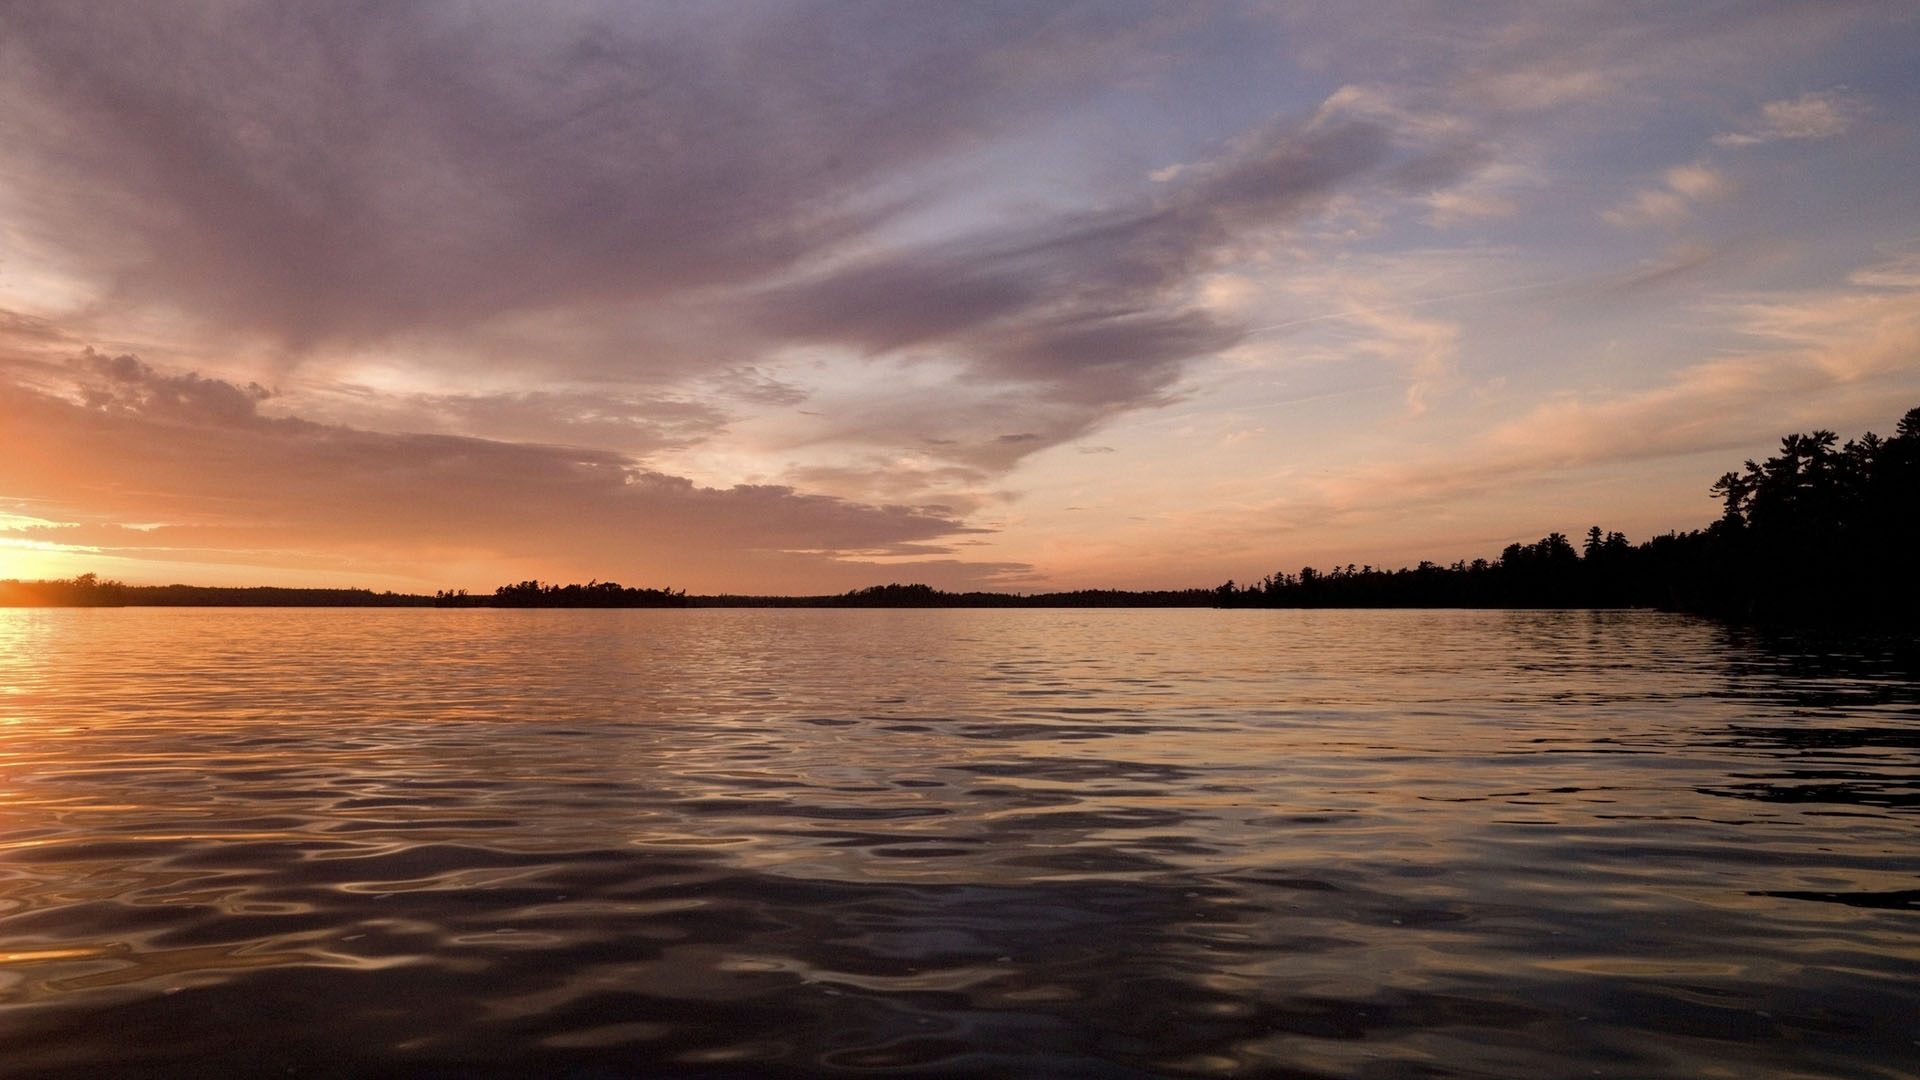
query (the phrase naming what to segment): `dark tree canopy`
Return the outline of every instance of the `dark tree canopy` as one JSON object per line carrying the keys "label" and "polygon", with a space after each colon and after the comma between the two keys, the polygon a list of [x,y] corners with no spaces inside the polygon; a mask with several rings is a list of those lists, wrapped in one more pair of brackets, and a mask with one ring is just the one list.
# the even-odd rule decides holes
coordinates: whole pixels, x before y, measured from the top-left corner
{"label": "dark tree canopy", "polygon": [[624,587],[614,582],[591,581],[587,584],[543,584],[535,579],[500,587],[489,597],[472,597],[463,590],[440,591],[435,597],[435,605],[446,607],[486,606],[493,607],[625,608],[646,607],[684,607],[689,603],[684,590]]}
{"label": "dark tree canopy", "polygon": [[1496,560],[1390,571],[1351,567],[1276,574],[1240,589],[1230,582],[1216,591],[1222,603],[1233,606],[1644,606],[1747,618],[1898,621],[1910,618],[1920,593],[1920,407],[1906,412],[1891,439],[1868,433],[1842,445],[1832,430],[1785,436],[1777,455],[1721,476],[1709,489],[1722,505],[1721,518],[1705,529],[1661,536],[1634,546],[1621,533],[1589,528],[1579,551],[1559,532],[1532,544],[1512,544]]}

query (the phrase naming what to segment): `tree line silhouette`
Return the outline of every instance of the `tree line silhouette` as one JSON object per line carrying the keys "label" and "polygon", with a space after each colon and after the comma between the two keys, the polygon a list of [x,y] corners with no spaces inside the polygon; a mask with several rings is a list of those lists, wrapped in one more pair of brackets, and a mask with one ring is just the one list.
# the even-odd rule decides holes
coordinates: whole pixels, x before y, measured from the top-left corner
{"label": "tree line silhouette", "polygon": [[1865,619],[1884,622],[1913,615],[1920,591],[1920,407],[1907,411],[1890,439],[1868,433],[1839,446],[1832,430],[1785,436],[1777,455],[1723,475],[1709,489],[1722,503],[1722,517],[1704,529],[1658,536],[1635,546],[1619,533],[1590,528],[1580,549],[1557,531],[1532,544],[1510,544],[1493,563],[1482,559],[1388,571],[1367,566],[1277,573],[1245,587],[1229,581],[1215,590],[1217,604],[1238,607],[1489,607],[1644,606],[1766,621]]}
{"label": "tree line silhouette", "polygon": [[982,591],[948,592],[923,584],[892,583],[859,589],[840,594],[812,596],[764,596],[738,595],[698,596],[690,599],[695,606],[708,607],[955,608],[1086,607],[1211,607],[1215,601],[1213,590],[1205,588],[1144,591],[1110,590],[1085,590],[1032,594],[1003,593]]}
{"label": "tree line silhouette", "polygon": [[85,573],[70,579],[23,581],[15,579],[0,580],[0,607],[32,607],[36,606],[87,607],[150,606],[160,607],[261,606],[373,607],[427,606],[433,603],[432,597],[388,591],[378,593],[362,588],[223,587],[186,585],[138,586],[100,578],[94,573]]}
{"label": "tree line silhouette", "polygon": [[437,591],[432,601],[438,607],[593,608],[686,607],[690,602],[684,590],[623,587],[617,583],[594,580],[586,584],[543,584],[535,579],[501,586],[490,595],[470,595],[465,589]]}
{"label": "tree line silhouette", "polygon": [[1530,544],[1512,543],[1494,558],[1392,570],[1352,566],[1274,573],[1253,584],[1156,591],[1092,590],[1031,594],[941,591],[923,584],[887,584],[826,596],[689,596],[685,590],[624,587],[611,581],[561,585],[530,580],[498,587],[490,595],[443,589],[432,596],[352,589],[226,588],[182,585],[132,586],[86,574],[59,581],[0,581],[0,606],[408,606],[532,608],[803,607],[1649,607],[1764,621],[1910,620],[1920,602],[1920,407],[1907,411],[1890,439],[1867,433],[1840,446],[1832,430],[1785,436],[1776,455],[1723,474],[1708,490],[1722,502],[1721,518],[1702,529],[1631,543],[1622,533],[1591,527],[1579,546],[1558,531]]}
{"label": "tree line silhouette", "polygon": [[464,590],[440,590],[431,602],[442,607],[660,607],[948,608],[1214,606],[1216,594],[1207,588],[1153,591],[1089,590],[1028,595],[979,591],[948,592],[923,584],[889,583],[837,594],[802,596],[728,594],[689,596],[685,590],[624,588],[611,582],[563,585],[529,581],[498,587],[492,594],[470,594]]}
{"label": "tree line silhouette", "polygon": [[12,579],[0,581],[0,606],[72,606],[77,607],[122,606],[126,603],[124,586],[116,581],[101,581],[95,573],[84,573],[72,579],[28,582]]}

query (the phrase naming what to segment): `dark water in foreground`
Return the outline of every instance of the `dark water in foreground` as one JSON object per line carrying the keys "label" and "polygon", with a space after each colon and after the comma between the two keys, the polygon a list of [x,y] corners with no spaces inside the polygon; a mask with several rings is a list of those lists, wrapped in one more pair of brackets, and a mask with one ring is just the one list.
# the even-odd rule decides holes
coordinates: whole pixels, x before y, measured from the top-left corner
{"label": "dark water in foreground", "polygon": [[130,611],[0,611],[0,1076],[813,1076],[1912,1077],[1920,1074],[1920,692],[1911,669],[1867,646],[1823,651],[1655,613],[1166,611]]}

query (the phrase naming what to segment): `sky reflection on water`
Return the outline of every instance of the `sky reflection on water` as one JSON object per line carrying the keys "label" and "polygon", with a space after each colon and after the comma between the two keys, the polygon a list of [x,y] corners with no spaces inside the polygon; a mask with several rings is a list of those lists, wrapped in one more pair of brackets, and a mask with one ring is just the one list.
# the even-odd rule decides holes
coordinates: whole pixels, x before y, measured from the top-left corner
{"label": "sky reflection on water", "polygon": [[1182,1075],[1240,1071],[1297,1076],[1914,1076],[1920,950],[1920,691],[1906,662],[1878,645],[1766,640],[1699,620],[1635,612],[966,611],[131,611],[0,611],[0,1075],[623,1075]]}

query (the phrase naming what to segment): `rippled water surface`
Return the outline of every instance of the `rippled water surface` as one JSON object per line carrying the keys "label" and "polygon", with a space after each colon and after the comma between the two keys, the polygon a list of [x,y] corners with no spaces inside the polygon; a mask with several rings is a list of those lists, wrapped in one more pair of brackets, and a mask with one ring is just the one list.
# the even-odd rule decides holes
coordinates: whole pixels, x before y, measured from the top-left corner
{"label": "rippled water surface", "polygon": [[1220,1073],[1290,1077],[1914,1077],[1920,1069],[1920,696],[1910,664],[1886,646],[1767,640],[1704,621],[1648,613],[1182,611],[0,610],[0,1076],[1190,1076]]}

